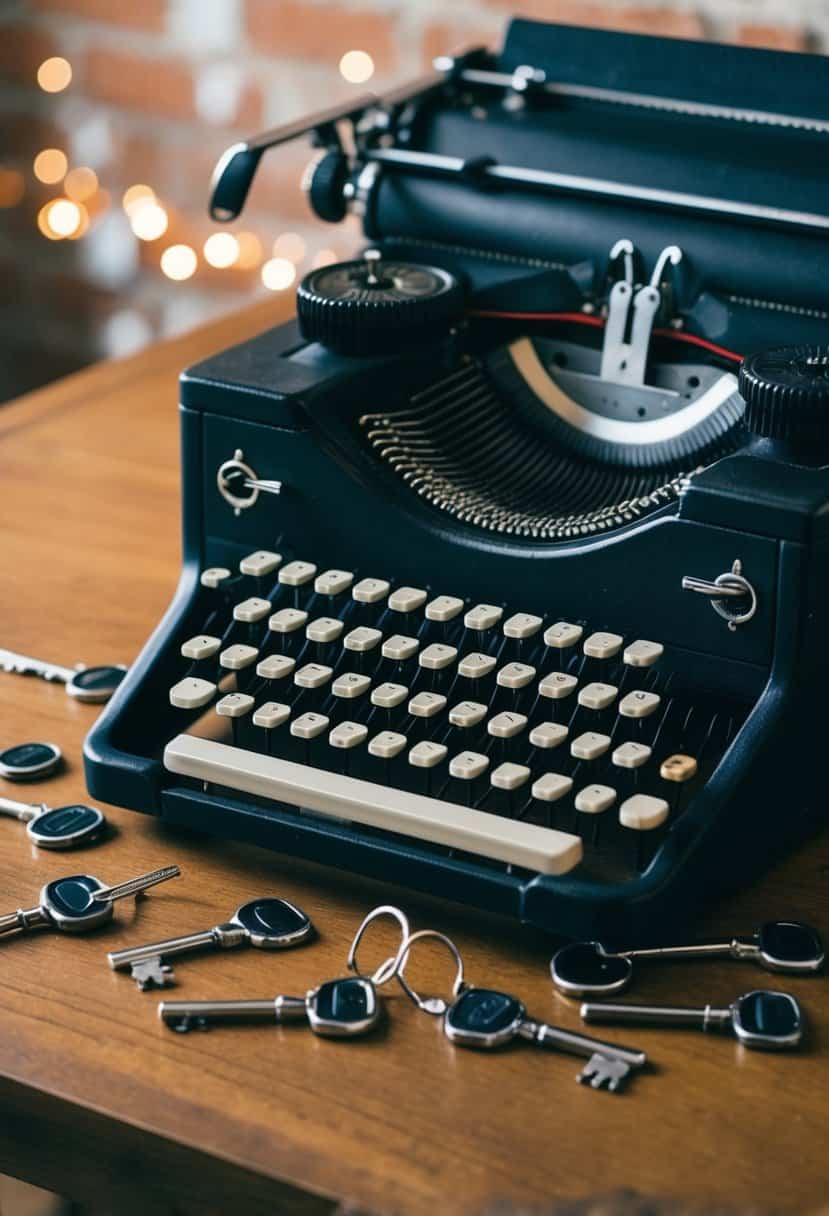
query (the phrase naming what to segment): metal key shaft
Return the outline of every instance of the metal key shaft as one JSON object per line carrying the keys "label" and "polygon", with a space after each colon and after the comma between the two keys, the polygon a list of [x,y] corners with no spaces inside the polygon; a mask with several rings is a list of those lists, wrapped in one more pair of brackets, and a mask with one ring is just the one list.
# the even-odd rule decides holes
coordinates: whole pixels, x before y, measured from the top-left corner
{"label": "metal key shaft", "polygon": [[280,995],[274,998],[264,999],[209,1001],[177,1001],[161,1002],[158,1008],[159,1016],[166,1024],[174,1026],[183,1023],[188,1025],[205,1026],[209,1024],[236,1024],[270,1022],[278,1023],[303,1021],[307,1019],[307,1002],[305,998]]}
{"label": "metal key shaft", "polygon": [[647,1056],[645,1052],[570,1031],[528,1018],[518,1028],[518,1036],[542,1047],[583,1057],[589,1058],[597,1053],[607,1058],[619,1060],[633,1068],[643,1068],[647,1062]]}
{"label": "metal key shaft", "polygon": [[210,948],[228,949],[240,945],[247,940],[248,935],[242,927],[228,922],[206,930],[137,947],[127,948],[109,953],[107,957],[112,970],[125,970],[133,965],[156,958],[168,958]]}
{"label": "metal key shaft", "polygon": [[688,1026],[705,1030],[718,1029],[731,1026],[733,1011],[730,1007],[717,1009],[709,1005],[699,1007],[651,1006],[625,1003],[585,1002],[580,1007],[581,1017],[588,1022],[665,1026]]}

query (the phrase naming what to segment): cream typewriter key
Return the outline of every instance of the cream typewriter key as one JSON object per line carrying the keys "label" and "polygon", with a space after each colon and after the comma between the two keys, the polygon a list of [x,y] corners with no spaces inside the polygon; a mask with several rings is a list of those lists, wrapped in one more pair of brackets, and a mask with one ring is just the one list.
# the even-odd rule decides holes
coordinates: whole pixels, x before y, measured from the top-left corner
{"label": "cream typewriter key", "polygon": [[194,677],[189,677],[180,681],[170,689],[169,696],[170,703],[177,708],[188,710],[200,708],[208,704],[213,698],[217,691],[217,687],[214,683]]}
{"label": "cream typewriter key", "polygon": [[258,578],[265,577],[275,571],[282,564],[282,556],[274,552],[263,550],[258,550],[244,557],[239,564],[239,569],[242,574]]}
{"label": "cream typewriter key", "polygon": [[386,682],[374,688],[371,693],[371,703],[380,708],[391,709],[395,708],[403,702],[408,695],[409,690],[406,686],[390,682]]}
{"label": "cream typewriter key", "polygon": [[315,591],[319,594],[334,597],[339,595],[350,589],[354,580],[354,573],[336,569],[330,569],[318,575],[315,581]]}
{"label": "cream typewriter key", "polygon": [[570,777],[554,773],[546,773],[534,782],[531,792],[532,797],[540,801],[551,803],[559,800],[570,793],[574,784]]}
{"label": "cream typewriter key", "polygon": [[614,749],[611,759],[615,766],[628,769],[637,769],[647,762],[652,753],[651,748],[645,745],[635,742],[627,742]]}
{"label": "cream typewriter key", "polygon": [[503,626],[503,632],[506,637],[519,640],[527,639],[538,633],[544,621],[541,617],[527,613],[519,612],[507,619]]}
{"label": "cream typewriter key", "polygon": [[211,567],[204,570],[201,574],[200,581],[203,586],[210,589],[219,589],[221,584],[232,578],[230,569],[221,567]]}
{"label": "cream typewriter key", "polygon": [[564,699],[572,694],[578,685],[578,681],[575,677],[562,672],[554,672],[544,677],[540,682],[538,691],[541,696],[554,700]]}
{"label": "cream typewriter key", "polygon": [[279,570],[279,582],[284,585],[292,587],[301,587],[307,584],[314,578],[317,568],[314,564],[304,561],[297,560],[289,562]]}
{"label": "cream typewriter key", "polygon": [[215,708],[218,715],[236,719],[243,717],[252,711],[254,704],[254,698],[248,695],[234,692],[226,695],[218,701]]}
{"label": "cream typewriter key", "polygon": [[59,747],[53,743],[39,742],[28,742],[9,747],[0,752],[0,775],[10,781],[35,781],[51,775],[59,768],[62,762],[62,753]]}
{"label": "cream typewriter key", "polygon": [[441,595],[427,603],[425,614],[427,619],[437,622],[448,622],[452,620],[462,612],[464,607],[464,601],[460,598],[448,595]]}
{"label": "cream typewriter key", "polygon": [[390,588],[389,582],[381,579],[368,577],[357,582],[352,589],[352,598],[357,602],[365,604],[375,604],[381,602],[388,595]]}
{"label": "cream typewriter key", "polygon": [[267,701],[257,708],[253,715],[253,724],[266,730],[271,731],[287,722],[290,718],[291,711],[288,705],[272,701]]}
{"label": "cream typewriter key", "polygon": [[315,689],[323,686],[329,682],[332,676],[332,668],[328,666],[314,663],[308,663],[301,668],[294,674],[294,683],[298,686],[304,688]]}
{"label": "cream typewriter key", "polygon": [[637,640],[624,649],[623,661],[626,665],[634,667],[650,667],[660,659],[664,651],[662,644],[644,640]]}
{"label": "cream typewriter key", "polygon": [[269,630],[276,633],[289,634],[301,629],[308,620],[308,612],[292,608],[286,608],[278,611],[271,616],[268,623]]}
{"label": "cream typewriter key", "polygon": [[595,815],[601,814],[610,808],[616,800],[616,791],[611,787],[600,784],[593,784],[579,791],[575,799],[576,810],[584,814]]}
{"label": "cream typewriter key", "polygon": [[259,652],[255,647],[242,644],[234,644],[222,651],[219,657],[221,667],[231,671],[240,671],[250,666],[257,660]]}
{"label": "cream typewriter key", "polygon": [[663,825],[668,816],[669,810],[668,803],[664,800],[653,796],[642,794],[636,794],[622,803],[619,812],[619,819],[622,826],[641,832],[651,831]]}
{"label": "cream typewriter key", "polygon": [[642,690],[636,690],[626,695],[619,704],[619,713],[624,717],[638,719],[650,716],[659,706],[661,702],[659,695]]}
{"label": "cream typewriter key", "polygon": [[595,632],[584,641],[584,653],[589,657],[600,659],[611,658],[618,654],[623,644],[623,637],[607,632]]}
{"label": "cream typewriter key", "polygon": [[386,760],[390,760],[396,757],[407,745],[408,741],[405,735],[392,731],[383,731],[372,738],[368,746],[368,750],[371,755]]}
{"label": "cream typewriter key", "polygon": [[389,608],[397,612],[406,614],[414,612],[421,608],[428,598],[428,593],[422,589],[405,586],[396,589],[391,593],[388,603]]}
{"label": "cream typewriter key", "polygon": [[469,610],[464,617],[465,628],[482,632],[492,628],[499,623],[503,615],[503,609],[497,606],[486,604],[480,604]]}
{"label": "cream typewriter key", "polygon": [[523,688],[532,682],[536,675],[536,668],[520,662],[510,662],[500,669],[497,674],[496,681],[499,687],[517,690]]}
{"label": "cream typewriter key", "polygon": [[295,668],[296,662],[293,658],[282,655],[273,654],[260,661],[257,665],[256,672],[261,678],[268,680],[281,680],[291,675]]}
{"label": "cream typewriter key", "polygon": [[234,606],[233,613],[234,620],[245,623],[257,623],[270,614],[272,605],[270,601],[257,597],[250,597]]}
{"label": "cream typewriter key", "polygon": [[207,635],[199,635],[184,642],[181,646],[181,656],[199,663],[215,656],[221,648],[222,643],[220,638]]}
{"label": "cream typewriter key", "polygon": [[343,721],[333,728],[329,734],[329,745],[338,749],[349,750],[364,743],[368,735],[368,729],[365,725],[351,721]]}
{"label": "cream typewriter key", "polygon": [[490,762],[488,756],[472,751],[463,751],[451,759],[449,768],[451,776],[464,781],[472,781],[481,776],[487,769]]}
{"label": "cream typewriter key", "polygon": [[432,769],[442,762],[447,754],[447,747],[441,744],[429,741],[423,741],[413,746],[408,755],[409,764],[415,767],[427,769]]}
{"label": "cream typewriter key", "polygon": [[418,639],[401,635],[393,635],[383,643],[381,652],[383,657],[397,661],[404,661],[416,654],[419,647]]}
{"label": "cream typewriter key", "polygon": [[525,715],[509,711],[505,711],[494,716],[487,724],[487,731],[490,736],[504,739],[513,738],[524,730],[527,724],[527,719]]}
{"label": "cream typewriter key", "polygon": [[491,785],[495,788],[511,792],[525,785],[531,775],[531,770],[525,766],[510,762],[504,762],[493,770],[490,777]]}
{"label": "cream typewriter key", "polygon": [[354,699],[365,695],[371,686],[371,680],[369,676],[353,672],[345,672],[334,681],[331,691],[334,696],[343,699]]}
{"label": "cream typewriter key", "polygon": [[327,617],[320,617],[309,623],[306,629],[306,637],[313,642],[324,644],[337,640],[343,632],[344,627],[343,622],[335,618]]}
{"label": "cream typewriter key", "polygon": [[377,629],[360,626],[350,631],[343,640],[344,649],[359,653],[366,653],[376,648],[382,640],[382,632]]}
{"label": "cream typewriter key", "polygon": [[582,734],[572,741],[570,750],[573,757],[580,760],[591,761],[605,754],[609,748],[611,743],[610,737],[601,733],[589,731]]}
{"label": "cream typewriter key", "polygon": [[308,741],[316,738],[329,728],[329,719],[324,715],[312,712],[308,712],[301,715],[292,721],[290,727],[290,733],[295,737]]}
{"label": "cream typewriter key", "polygon": [[484,678],[492,672],[497,665],[497,659],[493,656],[481,653],[472,653],[464,657],[458,665],[458,674],[465,678],[476,679]]}
{"label": "cream typewriter key", "polygon": [[431,670],[442,670],[454,663],[457,657],[457,649],[452,646],[436,643],[428,646],[419,653],[419,666]]}
{"label": "cream typewriter key", "polygon": [[583,635],[583,627],[566,622],[558,622],[547,629],[544,634],[543,640],[548,647],[559,649],[567,649],[577,644]]}
{"label": "cream typewriter key", "polygon": [[484,718],[487,712],[487,706],[481,703],[469,701],[463,701],[453,707],[449,713],[449,721],[454,726],[467,729],[477,726]]}
{"label": "cream typewriter key", "polygon": [[580,689],[578,695],[578,702],[580,706],[595,710],[603,710],[612,704],[618,693],[618,687],[608,684],[593,682]]}
{"label": "cream typewriter key", "polygon": [[420,692],[409,701],[408,710],[411,715],[422,718],[430,718],[441,712],[447,704],[447,698],[443,695],[431,692]]}
{"label": "cream typewriter key", "polygon": [[532,746],[548,750],[560,746],[566,739],[569,733],[567,726],[551,722],[544,722],[536,726],[531,730],[529,738]]}

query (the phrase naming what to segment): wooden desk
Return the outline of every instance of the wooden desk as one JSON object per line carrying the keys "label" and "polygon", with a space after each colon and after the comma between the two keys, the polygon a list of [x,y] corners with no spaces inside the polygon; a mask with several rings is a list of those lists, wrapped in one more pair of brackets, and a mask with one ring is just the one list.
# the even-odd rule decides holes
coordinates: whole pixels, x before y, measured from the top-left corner
{"label": "wooden desk", "polygon": [[[179,1037],[160,1027],[155,999],[106,967],[105,951],[215,924],[247,898],[276,891],[306,907],[322,933],[315,945],[275,957],[251,950],[181,962],[180,995],[214,997],[302,992],[315,981],[342,973],[348,940],[364,912],[379,901],[401,900],[416,925],[436,924],[457,938],[472,978],[522,995],[533,1014],[577,1027],[577,1011],[550,990],[546,942],[469,912],[254,849],[164,832],[149,818],[113,809],[116,837],[98,848],[68,857],[33,851],[19,825],[0,819],[0,912],[32,904],[43,881],[80,868],[113,882],[174,860],[184,874],[137,904],[118,904],[115,924],[78,939],[48,931],[3,943],[0,953],[0,1169],[116,1213],[329,1212],[342,1200],[381,1212],[460,1212],[498,1196],[527,1202],[631,1188],[650,1195],[802,1211],[826,1197],[826,1045],[829,1004],[825,978],[789,981],[804,1002],[811,1023],[808,1050],[786,1058],[744,1052],[728,1039],[665,1031],[619,1035],[649,1049],[658,1067],[619,1098],[575,1085],[578,1061],[520,1046],[495,1057],[452,1049],[436,1025],[394,994],[389,1027],[376,1037],[343,1045],[321,1040],[303,1028],[250,1028]],[[176,376],[185,365],[282,319],[287,303],[271,303],[130,360],[92,369],[0,410],[2,639],[7,646],[66,663],[132,661],[169,601],[179,569],[179,493]],[[68,701],[60,687],[0,674],[0,740],[6,744],[35,737],[56,740],[69,757],[66,773],[27,791],[53,803],[84,798],[80,743],[97,710]],[[762,886],[721,909],[703,929],[748,930],[768,916],[794,916],[829,931],[826,837],[783,863]],[[723,1002],[772,978],[746,964],[654,966],[636,992],[643,999]],[[438,953],[418,964],[421,982],[445,985],[448,965]]]}

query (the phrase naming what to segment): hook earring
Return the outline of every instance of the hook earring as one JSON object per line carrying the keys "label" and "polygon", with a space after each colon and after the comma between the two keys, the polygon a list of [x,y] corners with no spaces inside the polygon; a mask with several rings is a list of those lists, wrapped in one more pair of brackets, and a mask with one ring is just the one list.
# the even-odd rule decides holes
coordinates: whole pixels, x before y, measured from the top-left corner
{"label": "hook earring", "polygon": [[[403,964],[406,943],[411,939],[409,920],[400,909],[392,905],[380,905],[368,913],[357,930],[350,946],[347,958],[347,968],[360,978],[370,978],[375,987],[382,986],[398,975]],[[387,916],[397,921],[401,929],[401,943],[396,954],[384,960],[370,977],[366,977],[360,970],[357,959],[357,949],[370,923],[383,916]]]}
{"label": "hook earring", "polygon": [[406,936],[399,952],[400,964],[396,974],[396,978],[406,994],[420,1010],[434,1016],[440,1016],[446,1013],[449,1003],[439,996],[422,996],[415,991],[406,978],[404,972],[409,960],[411,948],[416,942],[429,938],[439,941],[448,949],[456,964],[456,974],[452,989],[452,1001],[456,1000],[466,988],[463,959],[456,945],[447,935],[433,929],[425,929]]}

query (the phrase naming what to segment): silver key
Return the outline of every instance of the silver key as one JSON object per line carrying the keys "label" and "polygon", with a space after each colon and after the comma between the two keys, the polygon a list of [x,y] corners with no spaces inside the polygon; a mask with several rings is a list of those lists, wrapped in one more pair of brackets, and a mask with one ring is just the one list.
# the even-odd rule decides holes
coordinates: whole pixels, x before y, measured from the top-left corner
{"label": "silver key", "polygon": [[13,913],[0,917],[0,935],[24,931],[39,927],[49,927],[68,932],[85,932],[106,923],[112,918],[115,901],[139,894],[153,886],[179,875],[181,871],[176,864],[153,871],[120,884],[108,887],[95,877],[88,875],[73,875],[51,881],[42,888],[38,906],[28,910],[18,909]]}
{"label": "silver key", "polygon": [[551,959],[551,974],[555,986],[566,995],[573,997],[585,995],[608,996],[624,990],[633,979],[635,960],[654,960],[726,958],[751,961],[772,972],[806,975],[818,972],[824,964],[825,954],[821,937],[813,927],[797,922],[766,922],[750,937],[734,937],[726,941],[707,941],[675,946],[653,947],[615,952],[608,950],[599,942],[571,943],[560,948]]}
{"label": "silver key", "polygon": [[73,804],[52,808],[45,804],[28,804],[0,797],[0,814],[11,816],[25,823],[28,837],[38,847],[52,849],[68,849],[90,843],[97,839],[106,826],[106,821],[102,812],[96,808],[83,804]]}
{"label": "silver key", "polygon": [[254,900],[242,905],[228,921],[205,931],[112,952],[106,956],[112,970],[130,969],[133,978],[142,990],[154,987],[163,987],[173,982],[174,974],[171,966],[163,966],[163,960],[205,949],[230,949],[244,944],[265,949],[279,949],[301,944],[313,934],[314,928],[308,916],[297,906],[283,899],[273,897]]}
{"label": "silver key", "polygon": [[158,1007],[159,1016],[166,1025],[182,1034],[194,1029],[207,1029],[213,1025],[264,1023],[307,1022],[313,1032],[321,1037],[351,1038],[367,1034],[380,1023],[382,1007],[374,982],[368,977],[348,976],[324,982],[308,992],[305,997],[279,996],[270,999],[187,1002],[161,1002]]}
{"label": "silver key", "polygon": [[36,676],[45,680],[64,683],[66,694],[81,702],[98,703],[106,701],[112,696],[128,671],[125,665],[111,665],[88,667],[81,665],[72,668],[43,661],[8,650],[0,649],[0,669],[13,673]]}
{"label": "silver key", "polygon": [[704,1031],[719,1030],[731,1031],[746,1047],[763,1050],[784,1050],[798,1048],[803,1032],[803,1019],[799,1004],[793,996],[784,992],[756,990],[739,997],[727,1008],[715,1008],[709,1005],[697,1008],[601,1003],[583,1003],[580,1016],[587,1022],[621,1023],[656,1026],[696,1028]]}

